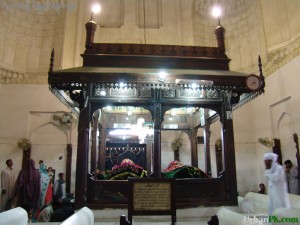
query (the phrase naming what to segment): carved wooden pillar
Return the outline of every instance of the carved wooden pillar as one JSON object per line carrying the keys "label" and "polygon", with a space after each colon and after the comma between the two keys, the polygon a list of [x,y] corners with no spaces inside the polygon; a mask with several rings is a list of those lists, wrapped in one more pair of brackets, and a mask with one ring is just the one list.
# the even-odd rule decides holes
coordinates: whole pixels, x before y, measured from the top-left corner
{"label": "carved wooden pillar", "polygon": [[222,127],[222,137],[224,156],[224,163],[223,163],[225,171],[225,180],[226,198],[233,204],[237,204],[237,189],[236,168],[235,154],[234,141],[233,123],[232,118],[232,111],[225,106],[225,104],[223,104]]}
{"label": "carved wooden pillar", "polygon": [[66,192],[69,193],[70,193],[71,181],[71,176],[72,160],[72,144],[67,144],[67,152],[66,169]]}
{"label": "carved wooden pillar", "polygon": [[149,177],[152,171],[152,160],[153,144],[153,137],[147,136],[146,139],[146,145],[147,161],[147,169],[148,175]]}
{"label": "carved wooden pillar", "polygon": [[[155,103],[154,106],[154,113],[153,111],[154,119],[153,117],[154,123],[154,135],[153,140],[154,144],[153,155],[153,176],[156,177],[160,178],[161,176],[161,126],[163,119],[161,103]],[[156,94],[159,94],[159,90],[157,90],[158,93]]]}
{"label": "carved wooden pillar", "polygon": [[79,116],[78,133],[78,147],[77,152],[76,175],[76,182],[75,203],[75,207],[78,209],[84,206],[86,202],[86,194],[87,180],[88,164],[89,142],[89,133],[90,111],[90,104],[89,104],[84,108],[82,109]]}
{"label": "carved wooden pillar", "polygon": [[[101,151],[102,139],[102,126],[101,123],[98,127],[98,131],[99,133],[98,137],[97,152],[96,156],[97,158],[96,168],[99,169],[100,167],[99,168],[100,164],[100,155]],[[105,140],[104,141],[105,143]]]}
{"label": "carved wooden pillar", "polygon": [[100,171],[105,171],[105,165],[106,149],[106,123],[107,115],[105,114],[103,114],[102,128],[101,131],[101,141],[99,157],[98,162],[98,167]]}
{"label": "carved wooden pillar", "polygon": [[197,149],[198,145],[197,136],[198,128],[194,128],[193,130],[192,128],[189,136],[191,144],[191,165],[195,167],[198,167],[198,151]]}
{"label": "carved wooden pillar", "polygon": [[208,109],[204,109],[204,118],[205,122],[204,127],[204,140],[205,158],[205,168],[206,172],[210,177],[211,175],[211,163],[210,146],[210,122],[208,120],[209,115],[208,114]]}
{"label": "carved wooden pillar", "polygon": [[98,127],[98,121],[99,113],[100,112],[96,111],[93,116],[92,119],[92,139],[91,156],[91,169],[90,171],[92,172],[96,170],[96,166],[97,158],[96,159],[97,153],[97,147],[98,139],[97,135]]}
{"label": "carved wooden pillar", "polygon": [[215,148],[216,162],[217,172],[217,176],[219,176],[221,172],[222,170],[223,172],[223,164],[222,147],[222,143],[221,139],[218,139],[215,144]]}

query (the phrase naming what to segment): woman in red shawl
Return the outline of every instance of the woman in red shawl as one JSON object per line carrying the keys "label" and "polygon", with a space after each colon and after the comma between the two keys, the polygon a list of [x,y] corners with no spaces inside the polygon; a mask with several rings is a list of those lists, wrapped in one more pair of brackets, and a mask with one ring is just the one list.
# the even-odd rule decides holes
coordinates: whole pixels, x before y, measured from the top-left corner
{"label": "woman in red shawl", "polygon": [[15,189],[15,196],[17,196],[17,205],[22,207],[23,206],[29,203],[32,205],[33,209],[36,209],[37,207],[38,202],[40,193],[40,175],[39,170],[35,168],[35,164],[34,160],[31,159],[27,160],[25,167],[20,171],[20,172],[17,179]]}

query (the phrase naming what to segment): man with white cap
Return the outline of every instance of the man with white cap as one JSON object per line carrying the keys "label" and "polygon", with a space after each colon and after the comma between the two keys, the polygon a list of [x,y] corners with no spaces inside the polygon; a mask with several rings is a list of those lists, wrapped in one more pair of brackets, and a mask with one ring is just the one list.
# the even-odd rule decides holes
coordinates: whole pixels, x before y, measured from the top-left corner
{"label": "man with white cap", "polygon": [[288,192],[285,174],[285,171],[282,166],[277,163],[277,161],[278,155],[273,153],[265,153],[264,155],[265,169],[266,167],[265,174],[266,178],[267,176],[268,182],[268,194],[270,199],[269,202],[269,215],[272,215],[273,211],[277,208],[290,208],[290,204],[288,196]]}

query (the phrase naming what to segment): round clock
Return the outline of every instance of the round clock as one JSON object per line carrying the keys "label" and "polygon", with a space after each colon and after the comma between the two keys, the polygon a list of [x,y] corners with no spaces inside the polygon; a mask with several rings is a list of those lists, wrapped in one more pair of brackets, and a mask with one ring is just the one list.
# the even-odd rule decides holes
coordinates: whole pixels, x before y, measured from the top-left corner
{"label": "round clock", "polygon": [[248,76],[247,77],[245,81],[247,88],[252,91],[255,91],[259,89],[261,85],[261,83],[260,78],[256,75],[252,74]]}

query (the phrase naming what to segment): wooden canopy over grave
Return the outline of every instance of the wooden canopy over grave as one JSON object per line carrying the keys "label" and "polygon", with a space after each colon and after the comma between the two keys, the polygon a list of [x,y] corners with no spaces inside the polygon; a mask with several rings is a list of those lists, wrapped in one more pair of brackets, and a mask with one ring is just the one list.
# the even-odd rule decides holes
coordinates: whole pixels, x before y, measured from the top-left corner
{"label": "wooden canopy over grave", "polygon": [[[176,192],[181,193],[184,197],[177,196],[177,204],[226,205],[232,205],[237,204],[237,188],[235,158],[232,110],[264,92],[264,79],[259,58],[259,86],[254,90],[250,90],[245,80],[251,75],[228,70],[230,59],[225,55],[224,34],[224,28],[220,26],[216,27],[217,47],[182,46],[166,45],[120,44],[110,44],[94,43],[94,33],[97,25],[91,20],[86,25],[86,48],[83,54],[83,66],[63,70],[53,71],[54,52],[52,52],[48,81],[52,92],[74,112],[79,115],[77,160],[76,169],[76,188],[75,201],[78,208],[84,205],[89,204],[96,208],[105,207],[105,202],[99,205],[89,197],[91,181],[88,175],[88,161],[90,148],[89,131],[93,113],[97,110],[108,105],[115,106],[126,106],[141,107],[150,111],[154,126],[152,157],[152,177],[161,177],[161,129],[165,112],[173,108],[186,107],[199,107],[214,110],[218,115],[222,124],[223,170],[217,178],[203,179],[185,179],[176,181]],[[196,161],[197,153],[196,140],[197,136],[196,125],[190,131],[192,165]],[[94,181],[99,185],[114,185],[114,182],[127,189],[127,182],[109,181]],[[126,205],[126,202],[121,202],[116,206]],[[200,192],[194,196],[189,196],[196,192]],[[163,69],[164,77],[160,76]],[[191,188],[188,192],[185,187]],[[104,156],[102,151],[100,158]]]}

